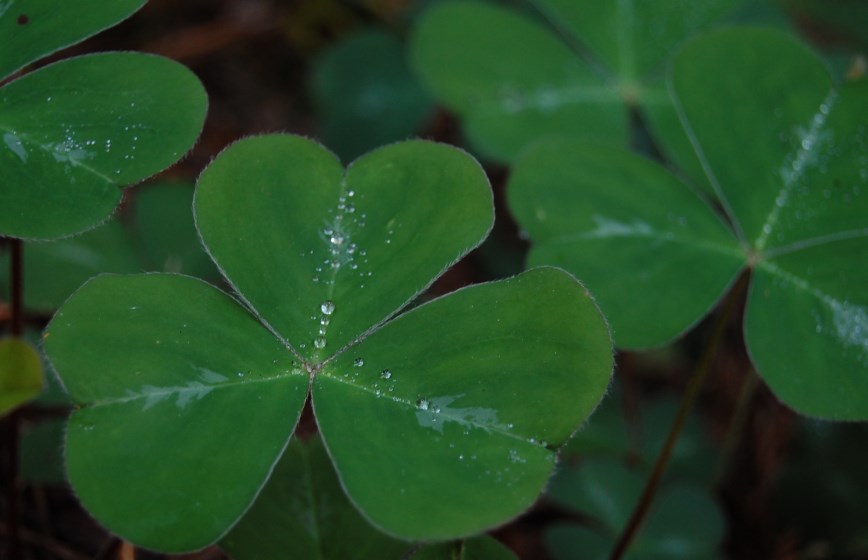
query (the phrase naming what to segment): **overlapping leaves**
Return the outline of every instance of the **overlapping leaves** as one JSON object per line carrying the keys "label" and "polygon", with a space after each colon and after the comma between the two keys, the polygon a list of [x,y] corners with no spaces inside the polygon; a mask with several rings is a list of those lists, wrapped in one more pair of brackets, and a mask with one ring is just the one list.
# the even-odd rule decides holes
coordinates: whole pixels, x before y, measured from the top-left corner
{"label": "overlapping leaves", "polygon": [[414,34],[412,54],[416,70],[439,99],[463,117],[465,130],[473,144],[487,156],[512,161],[529,142],[548,134],[582,135],[626,146],[629,139],[629,107],[641,107],[664,149],[694,177],[702,174],[679,123],[664,84],[665,63],[677,45],[695,32],[708,27],[739,5],[741,0],[671,0],[651,2],[628,0],[533,0],[533,4],[548,24],[486,2],[461,0],[441,3],[425,13]]}
{"label": "overlapping leaves", "polygon": [[728,29],[694,40],[676,58],[671,82],[681,116],[725,212],[724,219],[661,167],[627,152],[575,142],[549,142],[533,147],[516,167],[510,190],[511,207],[534,241],[530,263],[558,263],[587,281],[612,323],[617,345],[638,348],[662,344],[681,334],[706,313],[744,270],[750,270],[751,280],[744,334],[756,368],[781,399],[803,413],[837,419],[868,419],[868,269],[862,256],[868,252],[868,82],[833,84],[827,70],[813,53],[784,33],[757,29]]}
{"label": "overlapping leaves", "polygon": [[595,406],[608,382],[612,363],[610,340],[604,322],[582,286],[562,270],[539,268],[508,280],[470,287],[411,310],[383,324],[486,235],[493,219],[490,187],[477,163],[455,148],[419,141],[396,144],[364,156],[345,171],[335,156],[313,143],[294,136],[276,135],[245,139],[224,152],[200,177],[195,200],[196,224],[208,250],[244,304],[192,278],[177,275],[101,276],[89,282],[66,303],[49,326],[45,348],[79,408],[71,416],[67,438],[68,475],[79,497],[94,516],[112,530],[143,546],[173,551],[199,548],[220,538],[253,501],[286,446],[310,387],[317,423],[344,490],[367,519],[386,532],[405,539],[440,540],[469,536],[501,523],[530,506],[549,477],[557,448]]}
{"label": "overlapping leaves", "polygon": [[[202,127],[206,105],[205,90],[189,70],[167,59],[138,53],[107,53],[78,57],[55,63],[11,80],[0,91],[0,235],[32,239],[50,239],[81,232],[104,220],[116,208],[122,193],[119,187],[140,181],[173,163],[193,144]],[[0,11],[0,80],[15,78],[14,71],[64,46],[76,43],[130,15],[144,3],[140,1],[58,3],[48,0],[1,0]]]}

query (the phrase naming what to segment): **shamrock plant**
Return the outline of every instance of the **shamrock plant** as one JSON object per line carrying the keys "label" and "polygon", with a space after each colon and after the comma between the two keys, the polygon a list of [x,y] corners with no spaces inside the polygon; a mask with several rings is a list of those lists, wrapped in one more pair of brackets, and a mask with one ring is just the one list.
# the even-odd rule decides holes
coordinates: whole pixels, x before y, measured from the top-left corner
{"label": "shamrock plant", "polygon": [[833,419],[868,420],[868,269],[864,259],[868,246],[868,81],[834,84],[823,62],[801,43],[778,31],[733,28],[714,32],[689,43],[675,59],[670,84],[681,118],[718,198],[722,216],[665,169],[627,151],[574,141],[547,140],[528,150],[515,169],[508,192],[513,211],[534,242],[529,262],[559,264],[587,281],[612,324],[617,346],[643,349],[670,341],[703,317],[741,274],[750,273],[750,282],[744,328],[749,353],[759,373],[780,399],[801,413]]}
{"label": "shamrock plant", "polygon": [[681,42],[698,31],[710,27],[741,4],[741,0],[671,0],[648,2],[629,0],[531,0],[537,14],[526,14],[477,0],[452,0],[435,5],[421,18],[414,33],[411,54],[419,77],[441,101],[460,115],[471,143],[486,156],[513,162],[523,147],[541,136],[551,133],[592,136],[597,140],[626,145],[630,139],[630,110],[641,109],[659,143],[671,157],[694,177],[702,174],[683,132],[665,86],[665,69],[669,56]]}
{"label": "shamrock plant", "polygon": [[235,292],[234,297],[193,278],[176,274],[102,275],[88,282],[61,307],[45,333],[45,350],[77,407],[69,421],[66,450],[69,479],[83,504],[106,527],[138,545],[169,551],[193,550],[219,540],[249,508],[285,449],[308,397],[322,438],[345,492],[364,517],[389,535],[406,540],[444,540],[472,535],[502,523],[531,506],[552,472],[556,451],[598,403],[609,381],[612,365],[611,343],[605,322],[584,288],[565,272],[545,266],[506,280],[469,287],[395,316],[448,267],[482,241],[493,221],[492,195],[484,173],[472,158],[455,148],[423,141],[397,143],[366,155],[344,170],[335,156],[313,142],[288,134],[243,139],[223,152],[200,176],[194,200],[195,221],[204,245]]}
{"label": "shamrock plant", "polygon": [[26,239],[48,239],[71,235],[91,228],[106,219],[119,203],[123,186],[140,181],[173,163],[189,149],[201,130],[207,105],[204,90],[191,71],[168,59],[140,53],[118,52],[81,56],[57,62],[18,77],[18,70],[61,48],[80,41],[129,16],[144,4],[143,0],[56,2],[49,0],[1,0],[0,9],[0,83],[7,81],[0,89],[0,235]]}

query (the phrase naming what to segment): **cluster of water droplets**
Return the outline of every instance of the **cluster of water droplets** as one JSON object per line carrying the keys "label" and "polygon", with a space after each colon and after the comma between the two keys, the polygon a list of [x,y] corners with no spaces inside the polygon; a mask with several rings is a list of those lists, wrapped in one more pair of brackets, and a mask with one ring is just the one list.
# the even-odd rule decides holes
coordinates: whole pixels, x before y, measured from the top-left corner
{"label": "cluster of water droplets", "polygon": [[[390,369],[382,369],[373,383],[372,388],[375,395],[378,398],[389,393],[393,393],[395,389],[395,378]],[[358,379],[365,366],[365,361],[362,357],[358,356],[353,359],[353,372],[344,372],[343,377],[349,379]]]}
{"label": "cluster of water droplets", "polygon": [[319,314],[311,317],[318,322],[318,336],[314,339],[313,344],[316,349],[324,349],[327,345],[326,335],[331,321],[331,318],[336,308],[334,302],[330,300],[326,300],[319,305]]}
{"label": "cluster of water droplets", "polygon": [[[139,136],[138,131],[148,128],[142,124],[118,124],[114,130],[114,144],[112,136],[97,139],[83,135],[79,126],[69,124],[63,125],[58,139],[36,138],[26,134],[20,134],[13,131],[5,132],[2,138],[4,146],[8,149],[24,163],[28,162],[33,147],[46,152],[58,163],[64,164],[66,173],[69,177],[70,182],[75,182],[75,176],[70,174],[73,167],[80,166],[102,154],[109,154],[118,149],[117,144],[121,144],[122,159],[129,161],[135,159]],[[119,114],[116,119],[121,122],[130,118],[124,114]],[[54,96],[47,96],[45,100],[48,105],[55,101]],[[114,175],[120,175],[122,171],[119,167],[113,170]],[[130,109],[135,108],[135,103],[131,102]],[[118,133],[122,129],[124,133]]]}
{"label": "cluster of water droplets", "polygon": [[[325,258],[316,264],[313,277],[313,283],[320,283],[330,286],[334,285],[337,274],[342,271],[352,271],[362,280],[358,287],[365,288],[364,280],[374,274],[366,265],[368,264],[367,251],[356,243],[357,233],[365,228],[367,215],[363,212],[358,212],[354,203],[355,191],[349,190],[340,195],[336,208],[330,211],[331,216],[320,231],[320,237],[326,246],[327,252]],[[313,255],[315,250],[310,250],[308,254]]]}

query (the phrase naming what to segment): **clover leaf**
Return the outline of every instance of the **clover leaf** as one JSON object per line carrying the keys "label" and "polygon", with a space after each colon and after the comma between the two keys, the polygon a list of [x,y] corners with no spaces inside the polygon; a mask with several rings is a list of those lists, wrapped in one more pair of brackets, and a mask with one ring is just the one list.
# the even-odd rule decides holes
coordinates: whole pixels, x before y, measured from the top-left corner
{"label": "clover leaf", "polygon": [[694,40],[675,58],[672,85],[685,124],[726,214],[724,218],[660,166],[622,150],[573,142],[548,141],[533,147],[517,165],[510,186],[510,206],[535,243],[529,262],[557,264],[585,279],[611,321],[618,346],[641,349],[669,342],[703,317],[743,271],[750,271],[750,285],[744,325],[745,339],[755,367],[780,399],[802,413],[834,419],[868,419],[868,268],[860,255],[868,254],[868,81],[834,84],[821,60],[797,41],[778,31],[732,28]]}
{"label": "clover leaf", "polygon": [[666,62],[676,46],[692,34],[715,23],[740,4],[740,0],[670,0],[651,2],[628,0],[532,0],[546,22],[489,3],[461,0],[441,3],[428,10],[418,23],[412,40],[412,62],[422,80],[440,100],[463,117],[465,130],[472,144],[485,155],[500,160],[513,161],[525,145],[547,134],[579,134],[626,146],[629,140],[629,108],[641,108],[664,149],[693,177],[702,177],[701,169],[680,126],[664,83]]}
{"label": "clover leaf", "polygon": [[0,90],[0,235],[31,239],[51,239],[85,231],[107,218],[117,205],[123,192],[119,187],[139,181],[169,166],[191,147],[202,127],[207,100],[201,84],[189,70],[169,59],[138,53],[109,53],[81,56],[58,62],[16,78],[14,71],[64,46],[76,43],[130,15],[144,3],[140,1],[59,3],[46,0],[21,1],[5,0],[0,1],[0,81],[11,78]]}
{"label": "clover leaf", "polygon": [[220,542],[220,547],[235,560],[279,560],[283,558],[302,558],[374,560],[402,557],[410,548],[409,543],[389,538],[373,528],[351,504],[341,486],[321,438],[317,436],[303,442],[295,437],[291,440],[267,482],[254,503],[241,520]]}
{"label": "clover leaf", "polygon": [[584,288],[563,271],[543,267],[506,280],[469,287],[390,318],[486,236],[493,220],[492,192],[477,162],[456,148],[422,141],[401,142],[368,154],[344,170],[335,156],[311,141],[287,134],[245,138],[224,151],[199,178],[193,207],[204,244],[241,301],[190,277],[168,274],[98,276],[83,286],[58,312],[46,332],[46,351],[77,405],[66,436],[69,479],[83,503],[100,522],[136,544],[171,551],[196,549],[218,540],[249,507],[286,446],[309,391],[317,424],[344,490],[367,519],[387,533],[404,539],[447,540],[474,534],[504,522],[532,505],[552,470],[556,451],[600,400],[612,372],[611,343],[605,323]]}

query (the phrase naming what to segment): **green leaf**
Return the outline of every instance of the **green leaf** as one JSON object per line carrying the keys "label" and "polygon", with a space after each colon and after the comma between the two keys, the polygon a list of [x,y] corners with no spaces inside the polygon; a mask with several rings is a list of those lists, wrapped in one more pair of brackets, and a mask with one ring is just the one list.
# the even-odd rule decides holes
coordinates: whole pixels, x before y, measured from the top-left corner
{"label": "green leaf", "polygon": [[418,83],[410,70],[403,45],[394,37],[380,30],[369,29],[346,38],[326,52],[315,64],[312,79],[312,93],[322,120],[321,130],[325,143],[333,148],[346,162],[370,150],[382,145],[406,138],[416,133],[433,112],[433,105],[427,93]]}
{"label": "green leaf", "polygon": [[487,535],[477,537],[456,543],[446,543],[424,546],[411,556],[412,560],[516,560],[516,555],[504,545],[494,538]]}
{"label": "green leaf", "polygon": [[[76,237],[45,243],[26,243],[24,251],[24,304],[28,310],[46,313],[53,312],[79,287],[89,278],[101,272],[127,273],[143,269],[135,257],[132,241],[122,225],[114,219],[101,226]],[[8,277],[0,275],[0,298],[9,296]],[[0,270],[8,268],[8,254],[1,254],[0,259]]]}
{"label": "green leaf", "polygon": [[724,222],[697,196],[659,165],[622,149],[577,141],[545,140],[530,147],[516,164],[508,186],[509,207],[535,243],[529,257],[529,265],[552,264],[563,267],[585,281],[612,325],[617,346],[625,348],[646,348],[669,342],[696,323],[726,291],[745,264],[746,257]]}
{"label": "green leaf", "polygon": [[5,78],[25,65],[62,48],[78,42],[127,18],[145,4],[145,0],[117,0],[110,2],[99,0],[83,0],[72,3],[59,3],[52,0],[0,0],[0,37],[4,38],[0,51],[0,79]]}
{"label": "green leaf", "polygon": [[699,2],[688,0],[659,0],[653,3],[634,0],[605,0],[601,1],[575,0],[531,0],[549,20],[557,22],[560,28],[585,46],[616,75],[621,83],[628,83],[647,76],[663,77],[667,60],[675,47],[698,30],[712,25],[740,5],[743,0],[704,0]]}
{"label": "green leaf", "polygon": [[[864,261],[852,257],[868,252],[868,135],[864,115],[868,113],[868,84],[866,80],[835,86],[822,62],[800,43],[783,33],[756,29],[731,29],[693,41],[675,60],[672,83],[683,117],[739,237],[748,245],[755,266],[745,321],[745,339],[757,369],[779,398],[802,413],[833,419],[868,419],[868,295],[864,288],[868,275]],[[724,60],[731,71],[721,74],[710,69]],[[712,96],[719,102],[719,110],[707,111],[707,100]]]}
{"label": "green leaf", "polygon": [[465,129],[474,146],[487,156],[512,162],[527,144],[548,134],[589,136],[596,141],[626,145],[629,139],[628,110],[635,107],[648,112],[650,126],[665,150],[692,176],[701,178],[700,169],[686,137],[673,112],[670,98],[663,85],[663,69],[676,46],[698,30],[709,27],[740,4],[742,0],[667,0],[660,2],[636,2],[632,0],[536,0],[532,1],[546,22],[538,22],[511,10],[476,1],[461,0],[440,3],[426,12],[419,22],[411,44],[414,68],[432,92],[465,120]]}
{"label": "green leaf", "polygon": [[[308,375],[315,381],[314,411],[344,489],[366,517],[390,533],[405,538],[455,539],[498,525],[530,506],[545,484],[555,459],[554,447],[561,444],[598,403],[612,372],[611,341],[601,315],[583,287],[562,271],[543,268],[505,281],[469,288],[419,307],[380,328],[381,324],[484,236],[492,221],[491,191],[474,159],[451,147],[415,141],[393,145],[359,159],[344,175],[335,157],[311,141],[278,134],[241,141],[220,155],[201,176],[194,204],[200,233],[230,282],[254,311],[254,318],[221,293],[186,277],[172,275],[104,276],[90,282],[67,302],[52,322],[46,349],[81,409],[73,414],[68,439],[69,476],[81,500],[96,518],[131,541],[174,552],[209,545],[234,523],[258,490],[293,427],[284,416],[299,411]],[[326,282],[312,282],[317,266],[336,257]],[[543,407],[553,412],[543,418],[529,412]],[[413,477],[401,471],[402,465],[417,467]],[[468,470],[481,478],[472,485],[466,477]],[[303,362],[287,367],[292,356]],[[208,464],[207,478],[197,468]],[[127,460],[137,468],[119,468]]]}
{"label": "green leaf", "polygon": [[[692,41],[675,60],[672,82],[680,113],[726,214],[726,222],[671,175],[636,156],[610,148],[553,140],[530,148],[514,170],[509,191],[512,210],[535,243],[529,263],[560,265],[587,281],[611,321],[618,346],[640,349],[669,342],[701,319],[747,266],[753,271],[745,322],[745,340],[758,371],[782,400],[802,413],[834,419],[868,419],[868,294],[863,288],[868,280],[868,268],[854,256],[868,252],[868,133],[863,115],[868,113],[868,81],[834,86],[821,61],[797,41],[778,31],[732,28]],[[708,110],[708,99],[716,99],[715,110]]]}
{"label": "green leaf", "polygon": [[617,90],[577,56],[547,28],[510,10],[483,2],[441,2],[428,10],[418,23],[411,44],[412,63],[423,82],[442,101],[465,119],[465,129],[475,147],[487,156],[502,160],[512,159],[531,140],[546,133],[582,131],[610,141],[627,142],[627,111]]}
{"label": "green leaf", "polygon": [[29,343],[17,338],[7,338],[0,340],[0,415],[4,414],[25,403],[37,397],[43,388],[43,374],[42,365],[37,352]]}
{"label": "green leaf", "polygon": [[219,274],[210,258],[202,248],[195,226],[192,213],[193,185],[183,181],[160,181],[136,189],[133,204],[133,222],[132,229],[136,234],[143,253],[143,258],[151,270],[182,273],[209,280],[218,278]]}
{"label": "green leaf", "polygon": [[607,387],[612,362],[605,325],[585,290],[569,276],[555,269],[537,269],[508,280],[468,288],[418,307],[396,319],[325,365],[313,382],[313,403],[319,426],[347,492],[375,524],[396,535],[421,540],[439,540],[474,534],[492,527],[530,507],[550,475],[556,456],[552,449],[561,445],[594,407]]}
{"label": "green leaf", "polygon": [[398,559],[410,547],[408,543],[391,539],[374,529],[358,512],[345,495],[321,439],[315,436],[306,443],[294,438],[289,444],[255,503],[236,526],[220,542],[220,547],[236,560],[263,560],[293,558],[346,559]]}
{"label": "green leaf", "polygon": [[60,310],[48,327],[44,346],[78,408],[71,416],[67,433],[66,457],[69,478],[79,498],[98,521],[140,546],[176,551],[189,550],[217,540],[250,505],[289,439],[307,393],[308,375],[291,364],[292,354],[235,301],[199,280],[177,275],[155,274],[134,276],[102,275],[86,283]]}
{"label": "green leaf", "polygon": [[121,186],[142,180],[176,161],[192,144],[201,130],[206,106],[206,97],[201,85],[192,73],[181,65],[163,58],[138,53],[108,53],[79,57],[56,63],[26,75],[0,88],[0,131],[3,141],[0,147],[0,234],[31,239],[50,239],[83,231],[106,219],[121,199]]}
{"label": "green leaf", "polygon": [[242,140],[225,151],[200,177],[195,199],[196,224],[212,257],[239,293],[275,331],[299,353],[317,362],[337,351],[383,321],[427,287],[445,269],[481,242],[493,225],[492,194],[480,165],[455,148],[423,141],[402,142],[373,152],[354,162],[345,173],[336,157],[312,141],[289,135],[269,135]]}

